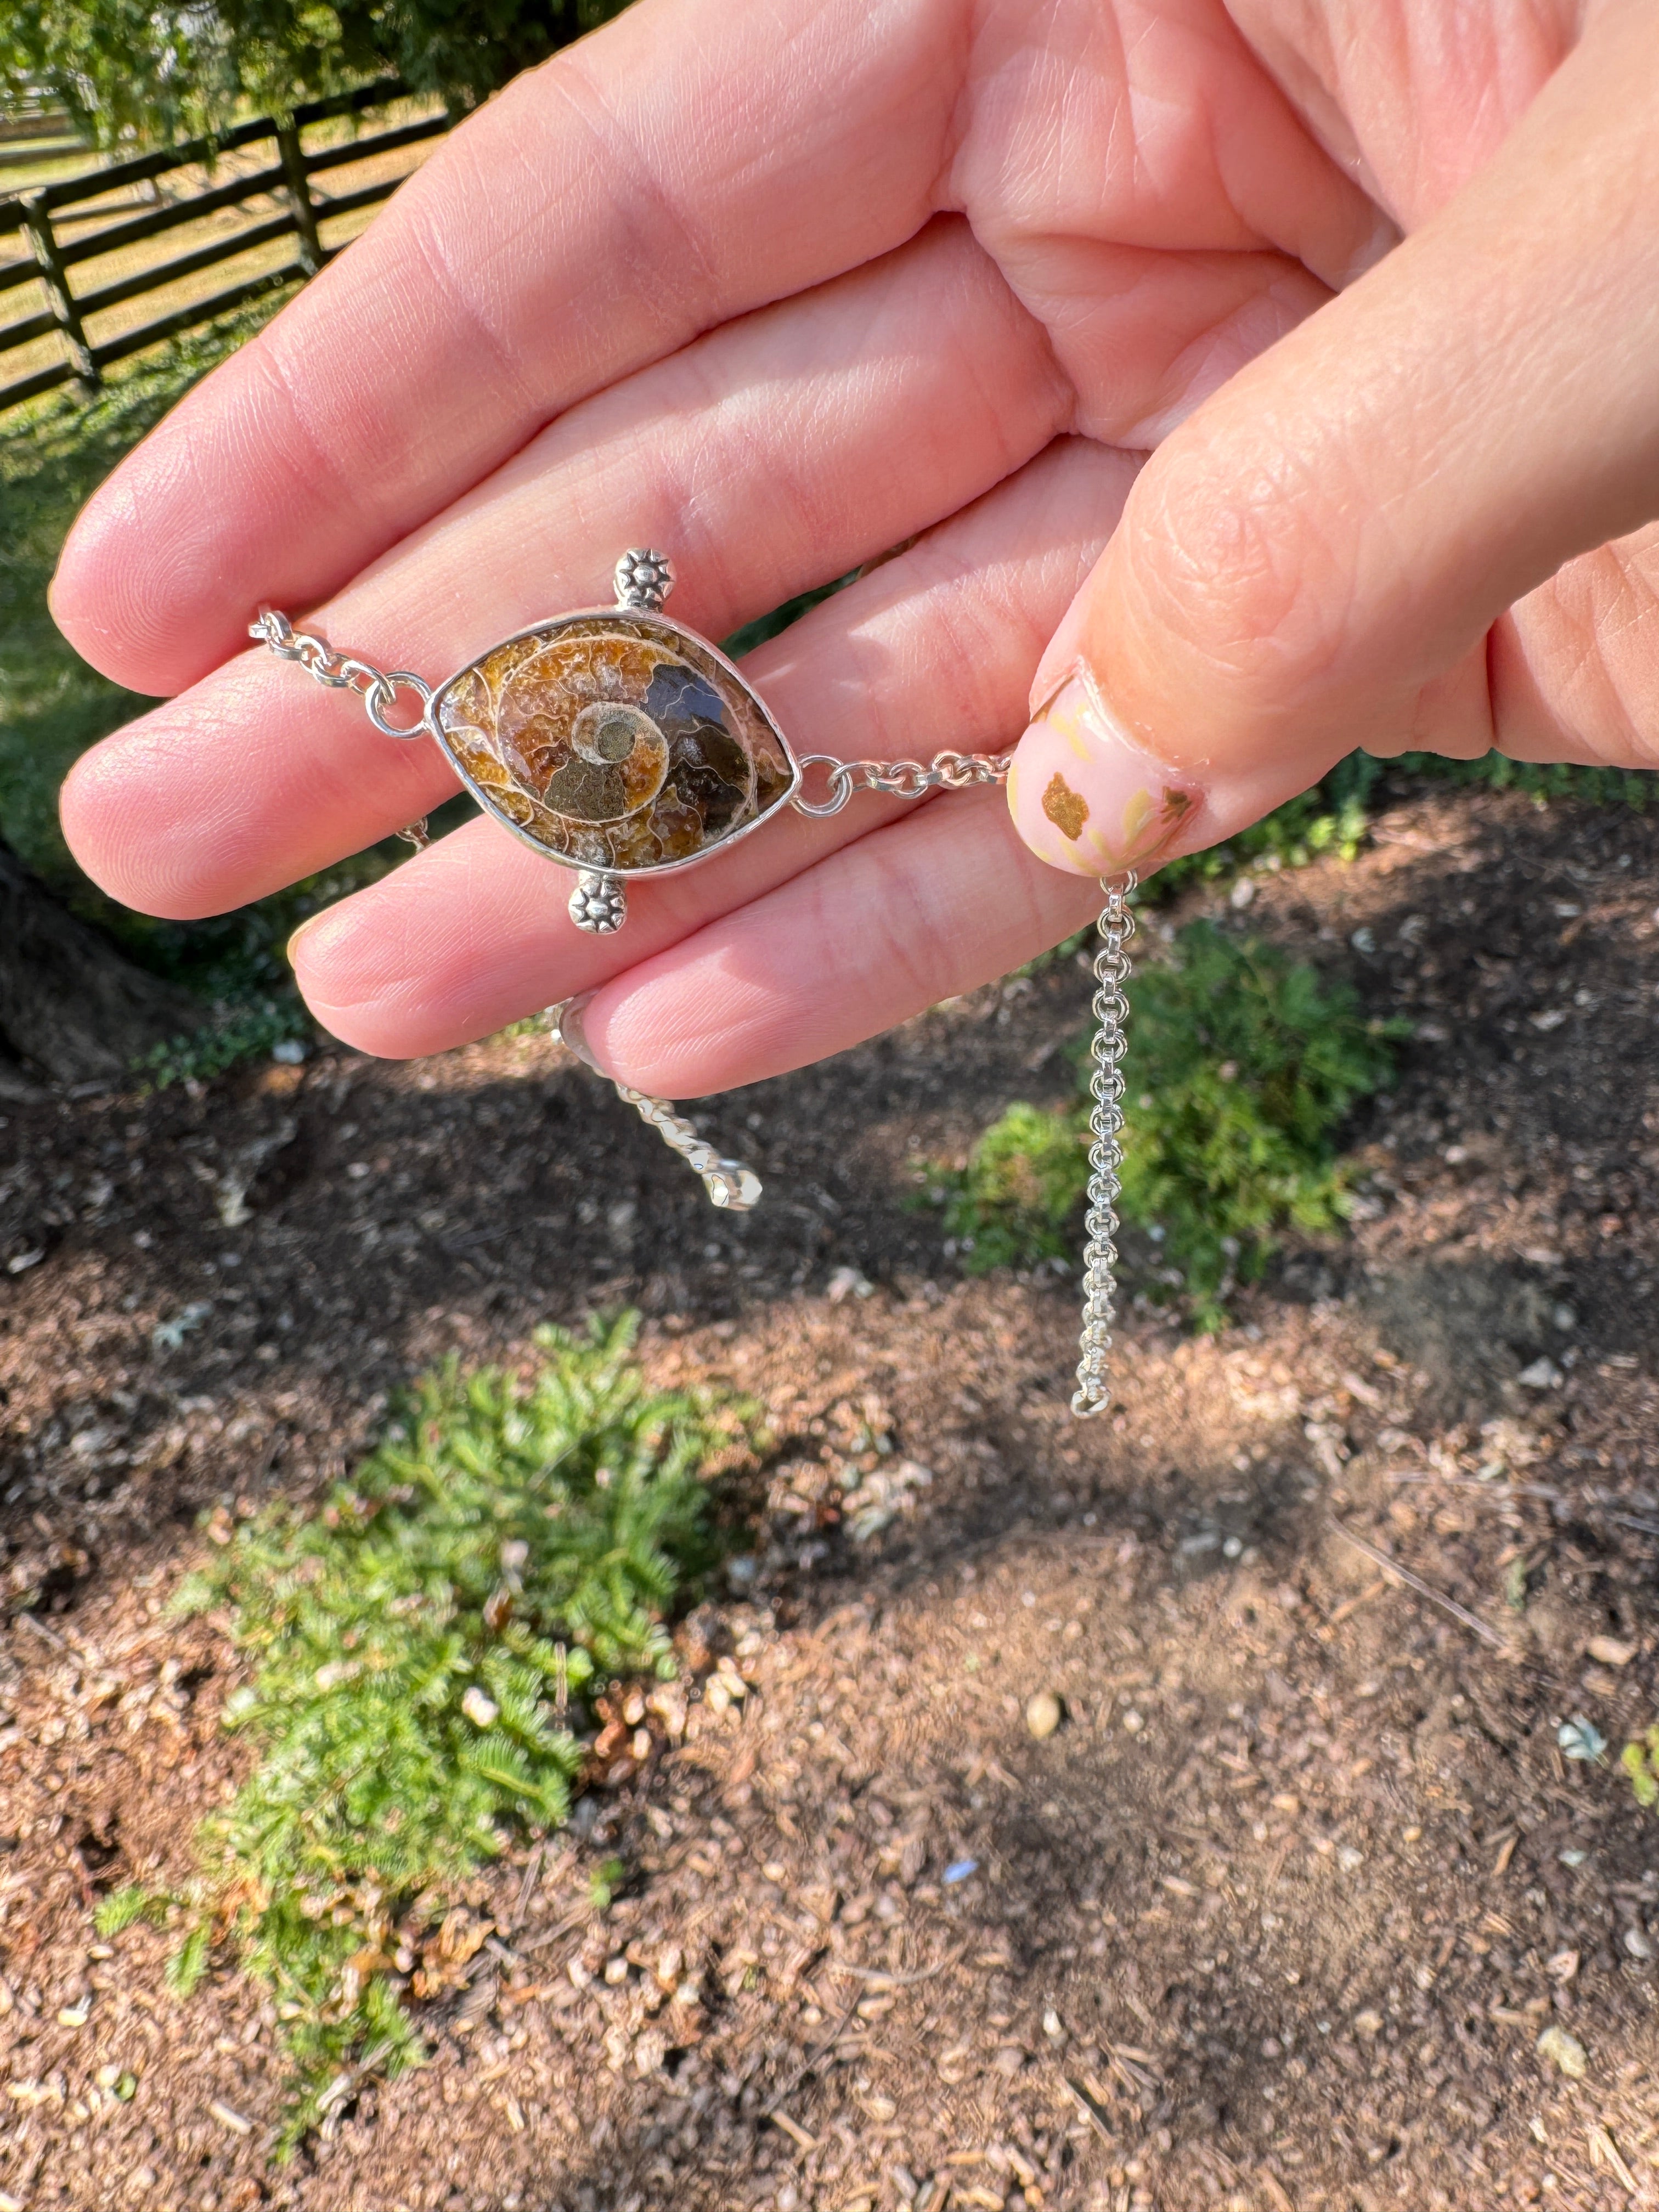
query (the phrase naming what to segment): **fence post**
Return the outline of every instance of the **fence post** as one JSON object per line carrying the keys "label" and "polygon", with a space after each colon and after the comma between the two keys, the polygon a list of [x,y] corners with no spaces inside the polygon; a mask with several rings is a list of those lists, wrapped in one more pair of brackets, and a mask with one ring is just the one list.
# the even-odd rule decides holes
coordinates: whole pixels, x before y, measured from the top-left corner
{"label": "fence post", "polygon": [[317,274],[324,264],[324,257],[297,125],[291,120],[276,125],[276,135],[299,243],[299,258],[308,276]]}
{"label": "fence post", "polygon": [[103,381],[76,301],[43,195],[25,197],[21,205],[34,258],[48,296],[50,309],[59,326],[70,356],[76,381],[88,390],[99,388]]}

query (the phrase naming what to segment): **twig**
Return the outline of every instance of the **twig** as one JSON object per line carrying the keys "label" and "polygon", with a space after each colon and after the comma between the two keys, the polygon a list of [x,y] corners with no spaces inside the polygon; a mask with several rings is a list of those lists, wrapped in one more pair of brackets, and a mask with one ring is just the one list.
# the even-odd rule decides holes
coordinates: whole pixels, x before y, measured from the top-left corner
{"label": "twig", "polygon": [[584,1905],[568,1914],[551,1929],[526,1939],[516,1947],[520,1952],[527,1953],[542,1948],[556,1941],[591,1917],[592,1910],[591,1905]]}
{"label": "twig", "polygon": [[1085,2116],[1093,2125],[1108,2144],[1114,2148],[1118,2148],[1118,2139],[1109,2124],[1103,2108],[1080,2082],[1068,2075],[1062,2075],[1062,2080],[1081,2108]]}
{"label": "twig", "polygon": [[1364,1591],[1338,1605],[1326,1619],[1327,1627],[1336,1627],[1389,1587],[1386,1578],[1380,1578]]}
{"label": "twig", "polygon": [[1559,1502],[1565,1494],[1559,1489],[1541,1484],[1485,1481],[1472,1476],[1457,1476],[1437,1473],[1395,1470],[1389,1473],[1387,1479],[1391,1484],[1425,1485],[1437,1483],[1474,1490],[1477,1492],[1505,1502],[1516,1496],[1530,1496]]}
{"label": "twig", "polygon": [[1582,1509],[1605,1520],[1651,1535],[1659,1535],[1659,1522],[1618,1512],[1591,1504]]}
{"label": "twig", "polygon": [[70,1648],[66,1640],[40,1621],[32,1611],[21,1610],[12,1617],[29,1628],[52,1648],[60,1652],[67,1651]]}
{"label": "twig", "polygon": [[547,1843],[544,1838],[538,1842],[529,1859],[512,1913],[504,1933],[510,1938],[523,1921],[529,1902],[540,1875],[547,1849]]}
{"label": "twig", "polygon": [[831,1960],[829,1971],[860,1979],[878,1989],[889,1990],[915,1985],[929,1980],[957,1963],[963,1955],[967,1947],[964,1942],[933,1966],[921,1970],[899,1973],[863,1967],[846,1961]]}
{"label": "twig", "polygon": [[1361,1536],[1333,1515],[1329,1516],[1331,1528],[1361,1553],[1393,1575],[1421,1596],[1436,1604],[1492,1647],[1508,1650],[1507,1641],[1474,1613],[1444,1594]]}
{"label": "twig", "polygon": [[1620,2153],[1609,2130],[1604,2126],[1592,2126],[1586,2132],[1594,2162],[1598,2159],[1609,2165],[1627,2192],[1632,2196],[1638,2195],[1638,2185]]}

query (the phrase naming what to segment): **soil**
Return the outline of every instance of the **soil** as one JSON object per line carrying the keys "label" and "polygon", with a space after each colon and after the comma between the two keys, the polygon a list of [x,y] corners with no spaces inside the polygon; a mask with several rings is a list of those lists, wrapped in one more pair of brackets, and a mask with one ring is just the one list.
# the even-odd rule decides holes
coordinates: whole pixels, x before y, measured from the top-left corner
{"label": "soil", "polygon": [[[0,2034],[9,2084],[0,2205],[447,2212],[1061,2207],[1302,2212],[1659,2201],[1659,1865],[1617,1753],[1659,1710],[1655,1041],[1659,821],[1498,793],[1402,795],[1362,856],[1190,898],[1354,977],[1375,1011],[1414,1019],[1396,1088],[1355,1123],[1365,1195],[1350,1237],[1293,1249],[1212,1340],[1139,1300],[1119,1334],[1120,1410],[1088,1426],[1068,1419],[1075,1287],[1053,1272],[962,1279],[917,1189],[920,1157],[957,1155],[1012,1097],[1061,1097],[1089,987],[1070,960],[945,1006],[834,1063],[701,1109],[724,1148],[747,1152],[770,1186],[754,1217],[719,1217],[655,1139],[544,1036],[510,1037],[404,1069],[332,1051],[149,1098],[111,1091],[8,1106],[0,1146],[0,1489],[7,1615],[0,1639]],[[196,1824],[234,1785],[248,1753],[217,1725],[236,1664],[212,1624],[169,1620],[165,1601],[205,1540],[198,1516],[313,1492],[366,1448],[397,1385],[434,1358],[526,1358],[533,1325],[633,1302],[654,1375],[721,1375],[766,1401],[780,1443],[755,1512],[756,1564],[682,1631],[696,1686],[683,1734],[542,1849],[526,1840],[470,1899],[495,1929],[465,1988],[424,2015],[431,2063],[392,2086],[356,2081],[292,2165],[267,2160],[284,2087],[271,2007],[225,1957],[187,2002],[165,1992],[166,1937],[143,1926],[98,1942],[90,1909],[117,1882],[180,1879]],[[628,1876],[605,1911],[590,1901],[593,1869],[615,1856]],[[1583,1720],[1607,1761],[1565,1757],[1559,1729]]]}

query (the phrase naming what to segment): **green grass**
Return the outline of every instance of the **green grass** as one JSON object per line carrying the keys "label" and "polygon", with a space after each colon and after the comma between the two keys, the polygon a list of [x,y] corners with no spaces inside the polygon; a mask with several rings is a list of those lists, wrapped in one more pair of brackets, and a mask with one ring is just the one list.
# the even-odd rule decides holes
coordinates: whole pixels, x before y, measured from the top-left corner
{"label": "green grass", "polygon": [[149,1091],[156,1092],[179,1083],[205,1082],[248,1058],[267,1055],[281,1046],[314,1041],[316,1032],[297,995],[290,994],[224,1009],[218,1019],[157,1045],[133,1062],[133,1072],[145,1079]]}
{"label": "green grass", "polygon": [[60,888],[76,894],[83,883],[64,847],[57,821],[56,792],[69,768],[84,749],[152,702],[108,682],[82,661],[58,633],[47,609],[47,588],[70,525],[91,493],[195,381],[236,348],[270,310],[226,318],[118,370],[99,397],[84,402],[63,389],[0,416],[0,485],[7,524],[0,537],[0,834],[31,866]]}
{"label": "green grass", "polygon": [[[298,1011],[283,946],[307,915],[383,874],[407,854],[392,838],[264,901],[226,915],[180,924],[139,915],[108,899],[75,866],[58,825],[58,791],[69,768],[86,748],[153,703],[103,678],[75,653],[52,623],[46,603],[50,580],[73,518],[100,483],[192,385],[243,343],[281,303],[282,296],[204,327],[114,371],[107,388],[88,403],[60,391],[0,416],[0,495],[6,527],[0,533],[0,836],[81,914],[110,929],[138,963],[202,994],[206,1025],[211,1005],[234,1013],[273,999]],[[433,826],[438,835],[471,808],[454,801]]]}
{"label": "green grass", "polygon": [[[1367,1020],[1347,982],[1328,980],[1255,938],[1240,942],[1201,920],[1180,931],[1170,963],[1143,969],[1130,982],[1129,1091],[1120,1213],[1126,1222],[1146,1230],[1160,1249],[1159,1288],[1180,1292],[1198,1327],[1222,1326],[1231,1286],[1260,1275],[1285,1229],[1319,1234],[1339,1227],[1347,1210],[1347,1174],[1335,1148],[1339,1129],[1356,1103],[1390,1079],[1393,1042],[1408,1025]],[[1016,1103],[980,1137],[961,1170],[934,1170],[929,1182],[965,1269],[976,1274],[997,1265],[1027,1265],[1074,1251],[1088,1175],[1087,1094],[1060,1110]]]}
{"label": "green grass", "polygon": [[[583,1765],[590,1698],[611,1678],[673,1675],[666,1615],[720,1556],[708,1478],[760,1442],[753,1408],[705,1389],[653,1391],[631,1356],[635,1323],[628,1315],[579,1340],[553,1328],[537,1333],[544,1362],[529,1378],[448,1364],[418,1382],[374,1454],[316,1510],[277,1506],[237,1527],[222,1510],[206,1523],[218,1555],[180,1589],[179,1611],[222,1609],[250,1677],[227,1703],[224,1723],[252,1739],[256,1763],[228,1811],[204,1824],[196,1878],[176,1897],[117,1891],[99,1911],[106,1934],[145,1917],[171,1918],[178,1935],[168,1980],[187,1995],[222,1948],[272,1989],[296,2081],[284,2139],[291,2147],[316,2119],[330,2082],[355,2063],[396,2074],[423,2055],[415,2006],[458,1984],[458,1891],[517,1833],[562,1825]],[[623,1870],[608,1862],[595,1875],[595,1905],[618,1886]]]}

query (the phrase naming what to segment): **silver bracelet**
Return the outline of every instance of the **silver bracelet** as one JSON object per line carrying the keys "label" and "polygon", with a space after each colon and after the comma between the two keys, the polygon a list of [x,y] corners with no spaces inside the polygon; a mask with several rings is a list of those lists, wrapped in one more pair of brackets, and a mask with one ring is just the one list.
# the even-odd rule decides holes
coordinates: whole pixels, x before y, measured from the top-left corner
{"label": "silver bracelet", "polygon": [[[822,753],[798,757],[738,667],[710,642],[661,612],[674,578],[671,561],[651,550],[629,550],[617,563],[614,606],[581,610],[538,623],[495,645],[434,690],[410,670],[383,671],[295,629],[286,614],[264,608],[248,635],[327,685],[356,690],[375,729],[398,741],[431,737],[482,809],[544,856],[575,873],[568,910],[579,929],[609,935],[625,925],[629,881],[701,865],[787,807],[815,819],[838,814],[857,790],[906,797],[1006,781],[1007,756],[941,752],[928,762],[842,761]],[[1089,1194],[1081,1348],[1073,1412],[1087,1417],[1112,1403],[1106,1367],[1114,1316],[1127,948],[1134,922],[1125,904],[1133,873],[1106,884],[1097,960]],[[617,1081],[614,1087],[696,1170],[716,1206],[744,1212],[759,1202],[761,1182],[744,1164],[721,1158],[672,1105]],[[398,832],[419,849],[428,842],[425,819]],[[404,691],[421,704],[414,722],[394,720]],[[808,776],[822,772],[821,796],[808,796]],[[562,1008],[547,1010],[556,1030]]]}

